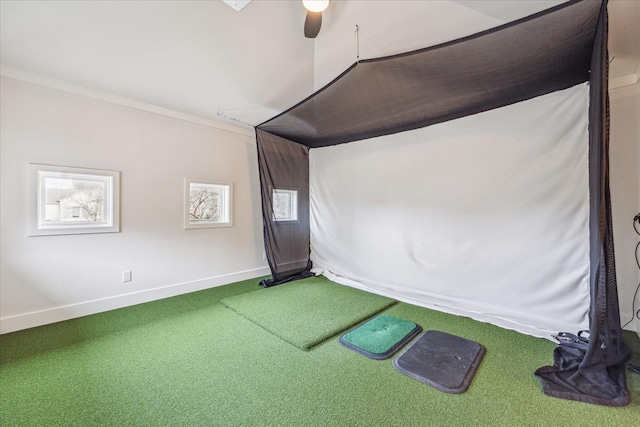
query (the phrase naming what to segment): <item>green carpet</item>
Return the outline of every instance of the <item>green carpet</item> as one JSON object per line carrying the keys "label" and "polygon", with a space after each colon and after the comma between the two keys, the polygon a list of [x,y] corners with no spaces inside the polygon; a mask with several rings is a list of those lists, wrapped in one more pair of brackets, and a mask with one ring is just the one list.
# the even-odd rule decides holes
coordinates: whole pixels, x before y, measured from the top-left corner
{"label": "green carpet", "polygon": [[[610,408],[548,397],[542,393],[539,380],[532,374],[538,367],[552,363],[554,343],[479,322],[402,303],[392,305],[382,313],[415,322],[427,329],[440,330],[479,342],[488,350],[469,389],[463,394],[455,395],[441,392],[395,371],[391,360],[371,360],[341,346],[336,336],[314,347],[312,351],[301,351],[218,303],[223,299],[259,289],[257,279],[0,336],[0,426],[19,426],[137,426],[314,426],[386,427],[459,426],[636,426],[640,412],[640,375],[627,372],[632,404],[621,408]],[[640,350],[640,339],[628,331],[623,338],[637,354]],[[640,355],[633,355],[636,364],[640,363]]]}
{"label": "green carpet", "polygon": [[403,345],[421,331],[420,327],[412,322],[383,314],[379,315],[340,337],[340,342],[347,347],[368,357],[375,359],[385,359],[391,356]]}
{"label": "green carpet", "polygon": [[306,350],[347,329],[395,303],[392,299],[369,293],[332,282],[323,277],[313,277],[306,279],[292,282],[221,300],[222,304],[278,337],[301,349]]}

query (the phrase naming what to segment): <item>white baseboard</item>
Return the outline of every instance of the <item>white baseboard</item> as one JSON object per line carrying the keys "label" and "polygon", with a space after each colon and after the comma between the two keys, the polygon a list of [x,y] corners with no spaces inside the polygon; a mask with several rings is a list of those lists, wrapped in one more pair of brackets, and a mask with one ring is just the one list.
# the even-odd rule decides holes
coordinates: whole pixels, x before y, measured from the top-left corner
{"label": "white baseboard", "polygon": [[635,320],[623,327],[623,330],[629,330],[627,331],[637,332],[640,337],[640,321]]}
{"label": "white baseboard", "polygon": [[39,326],[130,306],[215,287],[263,276],[269,275],[270,271],[268,267],[254,269],[218,276],[151,289],[95,300],[6,317],[0,317],[0,334],[8,333]]}
{"label": "white baseboard", "polygon": [[636,293],[634,295],[634,301],[631,307],[623,307],[631,309],[631,312],[627,312],[622,309],[620,319],[621,317],[621,324],[624,325],[623,329],[635,332],[640,338],[640,318],[636,315],[640,309],[640,294],[636,289]]}
{"label": "white baseboard", "polygon": [[631,314],[625,315],[627,314],[621,314],[621,324],[624,325],[623,328],[625,330],[636,332],[640,338],[640,319],[639,319],[635,317],[631,320]]}

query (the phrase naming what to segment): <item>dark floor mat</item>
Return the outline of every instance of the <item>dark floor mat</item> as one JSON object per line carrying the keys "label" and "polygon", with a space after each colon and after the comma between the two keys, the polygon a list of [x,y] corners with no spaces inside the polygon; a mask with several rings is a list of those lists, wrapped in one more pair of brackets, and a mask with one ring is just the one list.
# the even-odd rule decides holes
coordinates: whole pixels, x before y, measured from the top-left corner
{"label": "dark floor mat", "polygon": [[442,332],[430,330],[424,333],[392,362],[394,367],[400,372],[444,392],[457,394],[466,391],[473,378],[485,352],[484,347],[476,342]]}
{"label": "dark floor mat", "polygon": [[340,337],[340,343],[346,347],[366,356],[373,359],[386,359],[390,357],[422,330],[420,326],[412,322],[387,315],[379,315],[345,334]]}

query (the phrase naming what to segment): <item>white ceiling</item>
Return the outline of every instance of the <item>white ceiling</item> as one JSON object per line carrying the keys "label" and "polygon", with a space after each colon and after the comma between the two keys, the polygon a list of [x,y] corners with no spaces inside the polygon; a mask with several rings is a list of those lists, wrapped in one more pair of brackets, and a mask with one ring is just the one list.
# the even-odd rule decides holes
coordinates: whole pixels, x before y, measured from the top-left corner
{"label": "white ceiling", "polygon": [[[255,125],[295,104],[331,80],[357,60],[402,52],[432,45],[478,32],[559,4],[564,0],[407,0],[334,0],[324,13],[322,30],[315,40],[303,38],[305,11],[299,0],[254,0],[238,12],[220,0],[182,1],[26,1],[0,0],[0,59],[4,74],[31,73],[206,119]],[[625,84],[637,82],[640,72],[640,0],[609,0],[611,79]]]}

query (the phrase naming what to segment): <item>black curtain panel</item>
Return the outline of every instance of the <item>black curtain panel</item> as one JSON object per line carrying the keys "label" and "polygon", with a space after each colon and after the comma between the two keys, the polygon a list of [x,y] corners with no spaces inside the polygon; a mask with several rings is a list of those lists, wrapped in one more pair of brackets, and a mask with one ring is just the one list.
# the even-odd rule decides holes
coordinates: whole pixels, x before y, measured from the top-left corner
{"label": "black curtain panel", "polygon": [[[529,17],[471,36],[440,45],[389,57],[359,61],[322,89],[290,109],[256,127],[262,196],[265,244],[267,256],[273,277],[265,286],[310,275],[309,188],[309,149],[345,143],[415,129],[508,105],[577,85],[588,81],[590,85],[589,132],[590,248],[590,339],[587,345],[561,345],[555,350],[555,365],[541,368],[535,373],[542,381],[544,392],[553,396],[617,407],[629,403],[623,368],[628,352],[621,339],[612,236],[608,176],[608,123],[607,0],[573,0]],[[274,210],[282,209],[281,203],[296,194],[298,214],[295,219],[279,220]]]}
{"label": "black curtain panel", "polygon": [[310,275],[311,263],[309,257],[310,245],[309,202],[309,174],[308,147],[271,134],[256,128],[260,180],[261,186],[265,252],[272,274],[272,278],[261,282],[262,286],[267,287]]}
{"label": "black curtain panel", "polygon": [[606,1],[602,5],[593,47],[593,52],[590,70],[589,138],[590,238],[590,278],[591,294],[589,344],[568,343],[560,345],[555,349],[553,366],[542,367],[535,372],[541,380],[544,392],[552,396],[611,406],[622,406],[631,402],[626,387],[625,364],[630,354],[622,341],[615,269],[609,186],[609,109],[608,86],[607,19]]}

